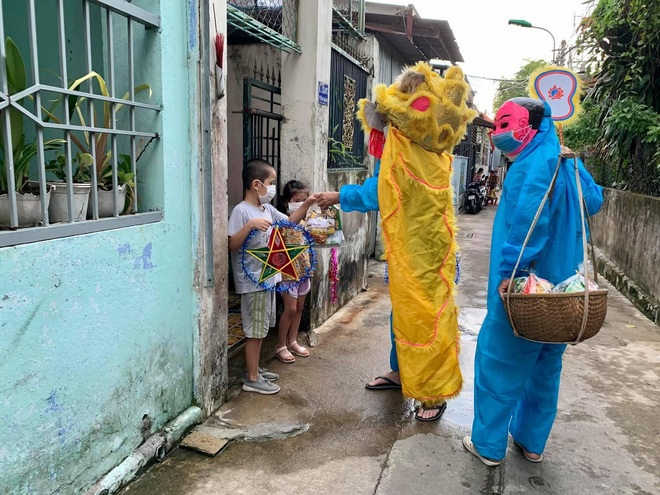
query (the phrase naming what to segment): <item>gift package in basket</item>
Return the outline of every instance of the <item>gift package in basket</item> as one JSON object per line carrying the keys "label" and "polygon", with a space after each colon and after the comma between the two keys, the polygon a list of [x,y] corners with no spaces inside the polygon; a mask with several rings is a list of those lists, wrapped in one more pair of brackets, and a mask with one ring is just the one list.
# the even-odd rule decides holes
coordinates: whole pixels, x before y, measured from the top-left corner
{"label": "gift package in basket", "polygon": [[[580,182],[577,161],[574,156],[575,176],[580,206],[580,216],[582,228],[583,257],[584,261],[577,269],[576,273],[555,286],[533,273],[526,277],[516,277],[525,248],[537,223],[543,208],[551,195],[561,162],[560,155],[552,182],[541,203],[523,244],[506,292],[502,293],[505,309],[514,332],[517,336],[533,341],[547,343],[579,343],[597,334],[603,325],[606,316],[608,291],[598,287],[598,280],[594,261],[590,267],[588,260],[588,252],[587,231],[588,219]],[[593,280],[589,275],[593,270]],[[594,254],[591,248],[592,259]]]}
{"label": "gift package in basket", "polygon": [[338,208],[334,206],[323,210],[317,205],[314,205],[308,210],[304,225],[313,238],[316,245],[323,246],[338,246],[343,240],[340,212]]}

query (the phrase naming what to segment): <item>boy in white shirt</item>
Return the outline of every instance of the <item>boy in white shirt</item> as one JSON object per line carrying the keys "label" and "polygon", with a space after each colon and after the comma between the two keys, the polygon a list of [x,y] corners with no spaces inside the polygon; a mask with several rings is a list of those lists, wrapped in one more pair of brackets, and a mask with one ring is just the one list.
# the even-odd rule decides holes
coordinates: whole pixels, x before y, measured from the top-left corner
{"label": "boy in white shirt", "polygon": [[[233,209],[228,225],[229,245],[236,293],[241,295],[241,311],[243,331],[247,339],[245,346],[245,354],[247,373],[243,381],[243,390],[264,394],[276,394],[281,388],[273,383],[279,376],[259,368],[259,360],[262,341],[266,336],[269,328],[275,325],[276,310],[275,305],[275,291],[264,290],[246,276],[239,251],[252,229],[258,229],[258,233],[250,238],[247,249],[266,247],[270,235],[273,222],[281,220],[289,220],[296,224],[304,218],[309,207],[316,202],[316,195],[310,195],[300,208],[289,217],[276,210],[270,203],[276,194],[276,171],[270,163],[259,159],[253,159],[246,164],[242,173],[244,192],[244,200]],[[250,271],[253,280],[259,280],[262,268],[262,262],[248,255],[245,260],[245,268]],[[281,280],[281,274],[269,278],[268,283],[274,285]]]}

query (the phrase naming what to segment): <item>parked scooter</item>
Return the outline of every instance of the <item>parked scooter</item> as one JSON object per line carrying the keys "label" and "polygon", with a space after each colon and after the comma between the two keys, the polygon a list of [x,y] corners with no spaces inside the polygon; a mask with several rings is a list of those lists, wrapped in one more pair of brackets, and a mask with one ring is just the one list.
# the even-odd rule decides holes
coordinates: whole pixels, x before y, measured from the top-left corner
{"label": "parked scooter", "polygon": [[485,187],[479,182],[472,182],[467,187],[464,203],[464,207],[467,213],[474,214],[480,212],[483,208],[484,202],[486,199]]}

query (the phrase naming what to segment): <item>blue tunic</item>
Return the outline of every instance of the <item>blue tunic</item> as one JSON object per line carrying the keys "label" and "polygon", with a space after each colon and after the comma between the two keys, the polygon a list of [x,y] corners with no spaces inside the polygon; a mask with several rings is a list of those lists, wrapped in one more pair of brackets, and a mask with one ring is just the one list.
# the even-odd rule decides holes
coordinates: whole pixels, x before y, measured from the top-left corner
{"label": "blue tunic", "polygon": [[[542,199],[552,180],[560,149],[548,105],[538,133],[513,164],[504,182],[503,191],[493,228],[487,303],[488,312],[479,334],[475,362],[475,416],[473,424],[472,441],[482,456],[496,460],[505,457],[509,431],[517,442],[533,453],[542,453],[555,418],[564,345],[535,343],[514,336],[498,291],[501,281],[510,277],[521,250],[522,244]],[[583,257],[582,231],[573,159],[563,159],[552,197],[543,210],[540,219],[526,248],[520,266],[527,269],[534,260],[537,275],[556,284],[574,274]],[[578,159],[581,185],[589,214],[593,216],[599,209],[603,200],[601,187],[596,184]]]}

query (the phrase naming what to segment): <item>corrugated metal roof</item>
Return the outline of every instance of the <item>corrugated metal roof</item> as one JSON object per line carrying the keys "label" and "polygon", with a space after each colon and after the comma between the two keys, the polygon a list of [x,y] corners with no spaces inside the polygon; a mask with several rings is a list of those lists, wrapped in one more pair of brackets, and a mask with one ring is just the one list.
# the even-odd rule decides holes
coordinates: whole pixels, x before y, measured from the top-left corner
{"label": "corrugated metal roof", "polygon": [[[422,19],[412,5],[392,5],[373,2],[366,2],[366,30],[371,32],[380,33],[405,57],[411,62],[422,60],[428,61],[432,59],[447,60],[453,63],[464,61],[458,45],[448,21],[429,19]],[[407,26],[408,22],[412,22],[412,26]]]}

